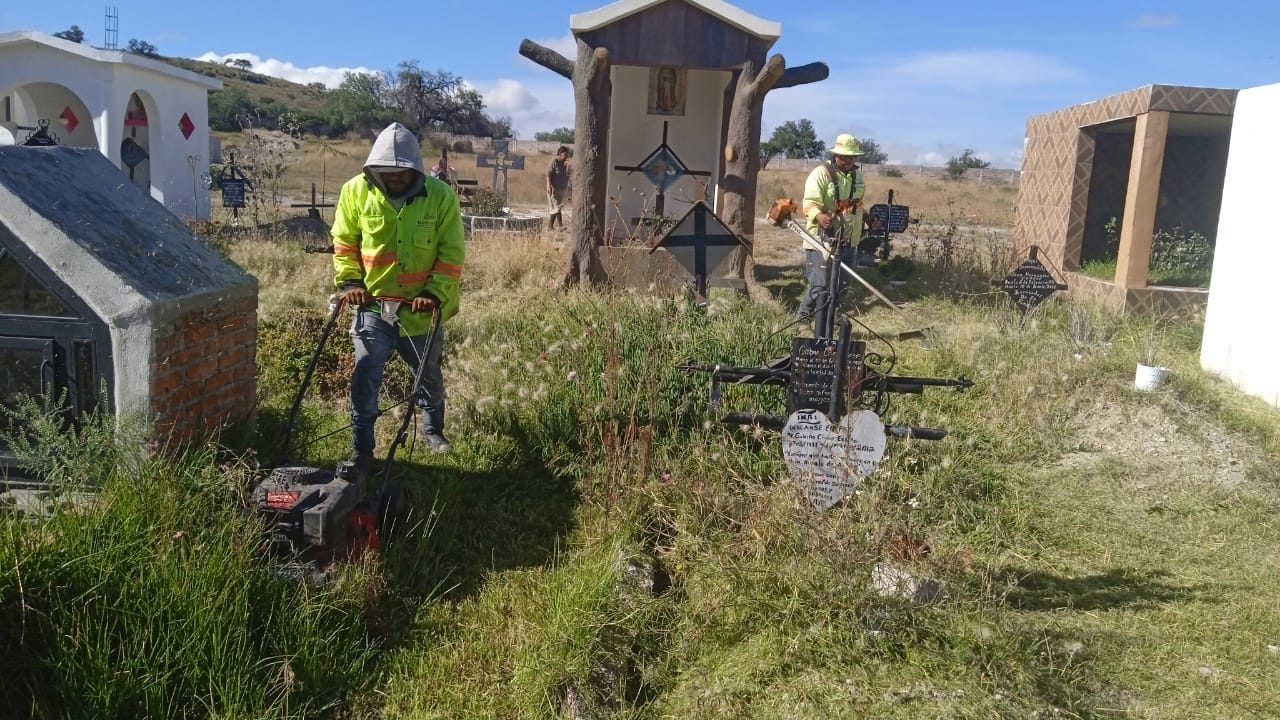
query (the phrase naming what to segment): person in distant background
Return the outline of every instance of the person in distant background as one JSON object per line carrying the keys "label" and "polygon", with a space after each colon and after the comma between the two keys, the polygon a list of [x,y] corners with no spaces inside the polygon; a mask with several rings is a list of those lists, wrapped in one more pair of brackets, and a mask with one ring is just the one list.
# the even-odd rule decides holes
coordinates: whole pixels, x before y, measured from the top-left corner
{"label": "person in distant background", "polygon": [[422,357],[436,311],[442,323],[458,313],[460,281],[465,255],[463,225],[457,196],[445,182],[425,174],[417,137],[401,123],[392,123],[379,134],[364,165],[364,172],[343,184],[331,229],[334,251],[335,283],[346,303],[356,309],[350,332],[355,348],[355,366],[351,376],[350,406],[353,434],[353,463],[366,474],[371,470],[375,444],[374,423],[380,413],[378,399],[387,361],[395,351],[415,370],[425,361],[423,384],[415,400],[423,412],[421,436],[433,452],[447,452],[452,446],[444,436],[445,404],[444,383],[441,368],[443,329],[426,358]]}
{"label": "person in distant background", "polygon": [[546,185],[550,215],[549,222],[549,229],[556,230],[566,230],[562,215],[564,204],[568,193],[569,183],[569,173],[567,161],[570,150],[562,144],[557,150],[548,167]]}

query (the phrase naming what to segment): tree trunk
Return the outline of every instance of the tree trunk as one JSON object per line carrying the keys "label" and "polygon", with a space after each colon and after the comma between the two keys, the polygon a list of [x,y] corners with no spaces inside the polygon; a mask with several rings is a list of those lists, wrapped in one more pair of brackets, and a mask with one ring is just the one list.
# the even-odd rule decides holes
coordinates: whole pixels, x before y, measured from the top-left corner
{"label": "tree trunk", "polygon": [[784,73],[786,60],[780,55],[774,55],[760,69],[756,60],[748,60],[743,64],[733,98],[724,152],[725,168],[722,220],[747,241],[750,247],[736,251],[735,264],[736,273],[745,281],[749,294],[755,299],[760,293],[755,281],[750,246],[754,241],[756,178],[760,168],[760,141],[763,103],[766,95]]}
{"label": "tree trunk", "polygon": [[603,48],[593,48],[579,38],[577,42],[577,61],[572,74],[575,100],[575,154],[572,173],[573,215],[571,226],[571,249],[562,283],[565,288],[579,283],[585,287],[593,287],[606,283],[608,278],[600,261],[598,247],[604,242],[608,173],[608,135],[611,105],[611,82],[608,52]]}
{"label": "tree trunk", "polygon": [[572,81],[574,67],[572,62],[557,52],[526,38],[522,40],[519,49],[519,54],[548,69]]}
{"label": "tree trunk", "polygon": [[790,67],[786,69],[772,89],[781,89],[825,80],[829,75],[829,68],[824,62],[814,62],[806,65]]}

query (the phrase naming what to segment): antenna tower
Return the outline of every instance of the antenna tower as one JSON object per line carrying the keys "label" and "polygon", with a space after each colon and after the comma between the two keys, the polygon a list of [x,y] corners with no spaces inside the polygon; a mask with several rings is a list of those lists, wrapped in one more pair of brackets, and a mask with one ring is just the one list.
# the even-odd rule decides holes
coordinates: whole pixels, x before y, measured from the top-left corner
{"label": "antenna tower", "polygon": [[115,6],[107,6],[105,10],[105,30],[104,49],[118,49],[118,8]]}

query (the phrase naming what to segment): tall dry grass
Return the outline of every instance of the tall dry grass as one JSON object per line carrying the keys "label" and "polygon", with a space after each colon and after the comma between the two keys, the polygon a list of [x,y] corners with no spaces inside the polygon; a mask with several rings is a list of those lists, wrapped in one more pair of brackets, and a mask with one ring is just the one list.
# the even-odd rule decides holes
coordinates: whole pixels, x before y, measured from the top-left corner
{"label": "tall dry grass", "polygon": [[[866,201],[870,204],[885,202],[890,189],[895,190],[895,203],[910,206],[912,214],[926,224],[941,224],[954,221],[967,225],[1010,227],[1014,224],[1018,184],[1001,182],[981,182],[967,177],[954,181],[934,178],[873,176],[867,177]],[[333,202],[342,183],[359,173],[371,145],[367,140],[325,140],[309,138],[299,142],[286,141],[297,148],[286,152],[285,168],[278,182],[280,193],[288,198],[287,203],[309,201],[311,184],[316,183],[317,199]],[[541,208],[545,202],[544,172],[552,156],[548,154],[526,156],[524,170],[509,170],[507,174],[508,204]],[[778,197],[801,198],[806,172],[766,169],[758,176],[757,215],[762,217],[770,204]],[[450,163],[460,178],[478,181],[481,187],[491,186],[494,180],[492,168],[477,168],[475,154],[449,152]],[[224,134],[222,138],[224,153],[232,146],[239,146],[241,158],[250,146],[243,135]],[[440,158],[437,150],[423,146],[424,162],[428,168]],[[216,190],[213,194],[216,218],[226,215]],[[304,214],[302,209],[283,207],[282,215]],[[322,215],[331,219],[331,210],[323,210]]]}

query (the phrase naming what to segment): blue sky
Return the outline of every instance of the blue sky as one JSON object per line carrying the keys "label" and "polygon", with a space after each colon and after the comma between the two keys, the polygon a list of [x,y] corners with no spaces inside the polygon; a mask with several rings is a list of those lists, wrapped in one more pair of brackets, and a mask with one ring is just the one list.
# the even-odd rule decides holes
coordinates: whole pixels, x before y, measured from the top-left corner
{"label": "blue sky", "polygon": [[[770,92],[764,109],[765,137],[780,122],[808,117],[826,142],[845,130],[876,139],[895,162],[937,164],[969,147],[999,167],[1019,167],[1026,117],[1152,83],[1241,88],[1280,82],[1280,4],[1253,0],[1130,3],[1083,0],[1067,3],[1009,2],[813,3],[793,5],[763,0],[736,0],[737,7],[782,25],[782,36],[772,48],[794,66],[820,60],[830,65],[831,77],[820,83]],[[531,138],[536,131],[572,125],[572,94],[569,82],[517,55],[518,43],[526,37],[570,54],[569,16],[608,4],[602,0],[438,0],[418,3],[284,2],[236,3],[125,0],[117,2],[119,46],[134,38],[152,43],[164,55],[211,59],[234,57],[252,60],[256,71],[300,81],[336,85],[345,70],[391,70],[402,60],[417,60],[424,69],[456,72],[483,94],[490,114],[511,116],[519,136]],[[104,43],[104,2],[6,2],[0,12],[0,31],[27,29],[53,33],[78,24],[92,45]]]}

